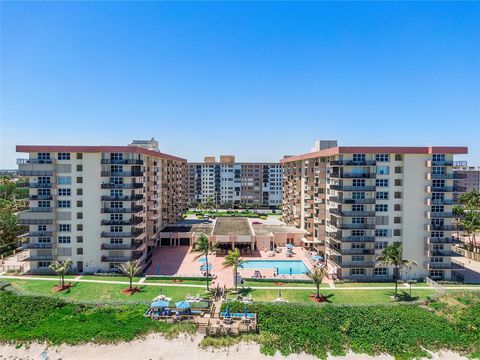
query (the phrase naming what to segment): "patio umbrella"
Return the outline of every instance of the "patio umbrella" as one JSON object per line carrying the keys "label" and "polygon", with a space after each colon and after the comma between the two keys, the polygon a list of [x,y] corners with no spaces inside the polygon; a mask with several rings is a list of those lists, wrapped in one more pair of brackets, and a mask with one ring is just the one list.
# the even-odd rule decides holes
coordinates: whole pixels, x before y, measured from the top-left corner
{"label": "patio umbrella", "polygon": [[248,317],[248,309],[246,306],[244,309],[244,313],[245,317]]}
{"label": "patio umbrella", "polygon": [[285,246],[289,249],[293,249],[294,247],[294,245],[292,244],[288,244]]}
{"label": "patio umbrella", "polygon": [[153,302],[152,302],[150,307],[153,308],[163,308],[168,307],[169,303],[168,301],[161,300],[157,300]]}
{"label": "patio umbrella", "polygon": [[[207,270],[207,266],[205,265],[201,265],[200,269],[201,271],[205,271]],[[209,263],[208,268],[209,271],[210,269],[211,271],[212,267]]]}
{"label": "patio umbrella", "polygon": [[230,309],[228,305],[226,308],[225,315],[225,317],[231,317]]}
{"label": "patio umbrella", "polygon": [[323,257],[319,255],[315,255],[317,256],[313,256],[312,259],[313,260],[317,261],[322,260],[323,260]]}
{"label": "patio umbrella", "polygon": [[191,306],[189,302],[185,301],[179,301],[181,302],[176,302],[175,304],[176,308],[181,309],[186,309],[191,308]]}
{"label": "patio umbrella", "polygon": [[206,261],[207,260],[203,257],[202,257],[197,260],[201,263],[205,263]]}

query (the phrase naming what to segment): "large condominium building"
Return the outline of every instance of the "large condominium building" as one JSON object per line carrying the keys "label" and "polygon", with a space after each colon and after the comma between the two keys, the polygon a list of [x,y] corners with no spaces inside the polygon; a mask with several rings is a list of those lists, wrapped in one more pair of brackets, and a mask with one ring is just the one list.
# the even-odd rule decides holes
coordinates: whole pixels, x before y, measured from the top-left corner
{"label": "large condominium building", "polygon": [[282,203],[282,166],[278,163],[241,163],[235,162],[235,157],[228,155],[222,155],[219,162],[215,161],[215,157],[205,157],[203,163],[188,163],[188,192],[190,201],[206,202],[210,200],[214,202],[217,206],[226,205],[237,205],[244,204],[267,207],[277,206]]}
{"label": "large condominium building", "polygon": [[393,277],[393,268],[376,263],[376,258],[388,244],[403,243],[403,258],[415,261],[416,265],[402,274],[403,278],[419,278],[427,276],[436,279],[450,279],[462,276],[457,272],[463,268],[451,258],[458,255],[452,251],[452,244],[458,241],[454,236],[454,231],[452,208],[455,203],[453,199],[455,175],[453,171],[453,155],[468,153],[466,147],[339,147],[330,141],[321,143],[315,151],[297,156],[286,157],[281,162],[284,168],[283,210],[285,222],[307,231],[304,242],[317,247],[325,253],[329,273],[339,278],[362,279],[385,279]]}
{"label": "large condominium building", "polygon": [[[462,190],[465,192],[469,192],[475,190],[480,193],[480,167],[468,166],[467,163],[462,161],[463,162],[455,162],[454,165],[453,171],[455,175],[454,185],[457,189]],[[454,192],[453,198],[457,201],[462,192],[462,191],[458,192]]]}
{"label": "large condominium building", "polygon": [[122,262],[136,260],[145,268],[150,264],[152,251],[158,240],[158,234],[162,228],[180,219],[186,207],[185,179],[186,175],[186,160],[159,152],[157,141],[135,141],[128,146],[17,146],[17,152],[30,154],[28,159],[19,159],[19,175],[29,177],[29,210],[19,214],[19,223],[30,227],[28,250],[20,255],[32,274],[49,272],[48,266],[55,260],[72,259],[74,271],[89,273],[114,270]]}

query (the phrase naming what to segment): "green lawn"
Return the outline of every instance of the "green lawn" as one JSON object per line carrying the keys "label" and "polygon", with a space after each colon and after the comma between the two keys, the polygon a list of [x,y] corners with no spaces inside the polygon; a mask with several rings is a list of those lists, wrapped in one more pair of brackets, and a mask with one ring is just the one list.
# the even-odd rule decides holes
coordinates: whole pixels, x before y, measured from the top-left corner
{"label": "green lawn", "polygon": [[[152,279],[146,278],[145,283],[152,283],[171,284],[177,284],[196,285],[201,285],[206,286],[206,280],[184,280],[181,282],[174,282],[173,280],[165,279]],[[210,282],[212,281],[210,278]]]}
{"label": "green lawn", "polygon": [[[276,286],[274,282],[269,282],[251,281],[245,280],[244,284],[241,284],[245,287],[276,287],[280,288],[287,287],[310,287],[314,288],[315,286],[314,284],[310,282],[304,283],[294,283],[286,282],[288,283],[283,283],[283,285],[277,285]],[[327,288],[330,287],[326,284],[323,284],[322,283],[321,288]],[[278,281],[281,282],[281,280]]]}
{"label": "green lawn", "polygon": [[68,290],[59,292],[53,292],[52,289],[55,283],[48,281],[18,280],[11,280],[12,286],[30,294],[55,296],[62,299],[78,301],[119,302],[129,303],[139,301],[148,302],[160,294],[160,290],[166,296],[170,297],[175,301],[183,300],[188,295],[195,295],[198,293],[202,294],[202,289],[193,287],[175,287],[169,286],[165,287],[153,286],[140,286],[141,292],[135,294],[130,296],[123,294],[121,291],[129,286],[122,284],[107,284],[76,282],[72,288]]}
{"label": "green lawn", "polygon": [[[86,275],[81,277],[81,280],[92,280],[111,281],[121,281],[128,282],[129,278],[125,276],[100,276]],[[132,281],[137,282],[142,278],[138,277],[134,277]]]}
{"label": "green lawn", "polygon": [[[349,283],[335,284],[336,289],[337,288],[341,288],[360,287],[390,287],[394,288],[395,284],[396,283],[390,282],[368,282],[370,283],[364,282],[366,283],[360,282],[351,282],[353,283]],[[427,288],[431,287],[428,284],[424,283],[414,283],[416,284],[412,284],[412,288],[417,287]],[[402,284],[398,284],[398,288],[401,289],[409,289],[406,287]]]}
{"label": "green lawn", "polygon": [[[392,300],[390,298],[393,294],[393,287],[392,290],[381,289],[377,290],[321,290],[322,294],[328,297],[329,301],[334,304],[381,304],[388,303]],[[312,303],[308,297],[315,291],[311,290],[281,290],[281,297],[291,302],[297,302]],[[253,289],[250,294],[252,295],[254,301],[271,301],[278,297],[279,293],[278,290],[273,290]],[[436,292],[432,289],[412,289],[412,297],[418,300],[424,299],[428,296],[433,296]],[[399,289],[399,294],[404,295],[408,294],[408,289]]]}

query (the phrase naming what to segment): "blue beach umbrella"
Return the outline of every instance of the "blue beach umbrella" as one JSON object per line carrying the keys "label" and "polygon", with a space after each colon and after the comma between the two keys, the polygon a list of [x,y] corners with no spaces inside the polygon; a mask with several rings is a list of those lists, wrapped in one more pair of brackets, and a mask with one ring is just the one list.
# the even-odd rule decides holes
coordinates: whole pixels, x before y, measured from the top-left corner
{"label": "blue beach umbrella", "polygon": [[190,303],[186,301],[179,301],[181,302],[176,302],[175,304],[176,308],[182,309],[186,309],[191,308]]}
{"label": "blue beach umbrella", "polygon": [[294,247],[294,245],[292,244],[287,244],[286,248],[287,247],[289,249],[293,249]]}
{"label": "blue beach umbrella", "polygon": [[201,263],[205,263],[206,261],[207,260],[203,257],[201,258],[200,258],[197,260]]}
{"label": "blue beach umbrella", "polygon": [[153,302],[152,302],[150,307],[153,308],[163,308],[168,307],[169,303],[168,301],[161,300],[157,300]]}
{"label": "blue beach umbrella", "polygon": [[[205,271],[207,270],[207,266],[205,265],[201,265],[200,269],[202,270],[200,271]],[[208,268],[209,271],[210,269],[211,271],[212,267],[209,263]]]}
{"label": "blue beach umbrella", "polygon": [[323,260],[323,257],[319,255],[315,255],[317,256],[313,256],[312,259],[316,261],[321,260]]}
{"label": "blue beach umbrella", "polygon": [[225,315],[225,317],[231,317],[230,309],[228,305],[226,308]]}

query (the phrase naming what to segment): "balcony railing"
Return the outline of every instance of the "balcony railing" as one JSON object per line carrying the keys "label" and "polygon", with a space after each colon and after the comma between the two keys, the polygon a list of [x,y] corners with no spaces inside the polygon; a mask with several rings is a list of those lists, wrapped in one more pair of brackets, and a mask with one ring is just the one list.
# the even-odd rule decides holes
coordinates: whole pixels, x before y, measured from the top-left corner
{"label": "balcony railing", "polygon": [[101,221],[101,225],[138,225],[145,221],[141,218],[135,217],[133,219],[121,220],[116,220],[106,219]]}
{"label": "balcony railing", "polygon": [[135,194],[137,195],[129,196],[111,196],[107,195],[101,196],[101,200],[104,201],[135,201],[142,200],[144,196],[142,195],[144,194]]}
{"label": "balcony railing", "polygon": [[341,238],[341,241],[346,242],[375,242],[375,237],[373,236],[345,236]]}
{"label": "balcony railing", "polygon": [[330,185],[330,189],[338,191],[354,192],[367,191],[376,191],[376,187],[374,186],[356,186],[336,185]]}
{"label": "balcony railing", "polygon": [[143,234],[143,231],[139,230],[140,231],[122,232],[101,232],[101,237],[104,238],[133,238]]}
{"label": "balcony railing", "polygon": [[53,184],[51,183],[28,183],[27,187],[32,188],[51,188]]}
{"label": "balcony railing", "polygon": [[51,164],[53,163],[53,159],[43,159],[31,158],[29,159],[17,159],[17,164]]}
{"label": "balcony railing", "polygon": [[451,237],[427,237],[426,239],[427,243],[432,244],[460,244],[461,242],[459,239]]}
{"label": "balcony railing", "polygon": [[143,176],[143,172],[141,171],[120,171],[116,172],[108,171],[102,171],[101,174],[102,177],[138,177]]}
{"label": "balcony railing", "polygon": [[101,159],[101,164],[116,164],[135,165],[143,165],[143,160],[135,159]]}
{"label": "balcony railing", "polygon": [[53,196],[51,195],[30,195],[29,198],[29,200],[35,200],[33,201],[42,200],[52,200],[53,198]]}
{"label": "balcony railing", "polygon": [[34,213],[49,213],[53,211],[53,208],[51,207],[32,207],[27,211]]}
{"label": "balcony railing", "polygon": [[19,170],[18,172],[20,176],[51,176],[53,175],[53,171],[41,170]]}
{"label": "balcony railing", "polygon": [[448,263],[438,262],[428,262],[427,261],[426,266],[429,270],[437,269],[456,270],[463,270],[465,269],[464,265],[458,263],[452,262]]}
{"label": "balcony railing", "polygon": [[439,230],[448,231],[452,231],[456,230],[456,227],[451,225],[436,225],[428,224],[427,226],[427,230],[432,231]]}
{"label": "balcony railing", "polygon": [[356,178],[362,179],[369,178],[375,178],[377,174],[373,173],[347,173],[343,172],[345,173],[331,173],[330,172],[329,177],[334,178],[349,178],[347,179]]}
{"label": "balcony railing", "polygon": [[334,160],[329,162],[330,166],[372,166],[376,165],[376,161],[374,160],[355,161],[351,160]]}
{"label": "balcony railing", "polygon": [[53,261],[53,255],[37,255],[25,254],[24,256],[20,256],[16,259],[19,261]]}
{"label": "balcony railing", "polygon": [[339,229],[375,229],[375,224],[365,223],[359,223],[361,224],[355,223],[337,223],[337,224],[330,222],[329,225],[333,227],[335,227]]}
{"label": "balcony railing", "polygon": [[104,262],[123,262],[134,261],[139,259],[144,255],[141,253],[132,253],[132,255],[130,256],[107,256],[105,255],[101,257],[101,261]]}
{"label": "balcony railing", "polygon": [[438,161],[428,160],[427,162],[427,166],[454,166],[453,161]]}
{"label": "balcony railing", "polygon": [[145,244],[141,242],[138,243],[122,244],[114,244],[102,243],[101,246],[101,250],[135,250],[139,248]]}
{"label": "balcony railing", "polygon": [[428,203],[432,205],[454,205],[458,203],[452,199],[427,199],[429,200]]}
{"label": "balcony railing", "polygon": [[452,213],[454,212],[429,212],[431,218],[451,218],[456,216]]}
{"label": "balcony railing", "polygon": [[53,224],[53,219],[35,219],[23,218],[19,218],[18,221],[20,225],[49,225]]}
{"label": "balcony railing", "polygon": [[430,174],[429,177],[431,179],[452,179],[456,178],[454,173],[450,173],[448,174]]}
{"label": "balcony railing", "polygon": [[432,186],[428,188],[430,188],[430,192],[452,192],[454,191],[454,187],[452,186]]}
{"label": "balcony railing", "polygon": [[101,209],[101,212],[104,213],[137,213],[143,211],[143,206],[142,206],[138,205],[140,206],[135,206],[128,208],[116,208],[106,207]]}
{"label": "balcony railing", "polygon": [[455,257],[460,256],[462,255],[454,251],[436,250],[427,250],[428,256],[432,257]]}
{"label": "balcony railing", "polygon": [[347,261],[338,260],[334,258],[329,258],[326,262],[331,262],[342,268],[366,268],[375,267],[375,265],[376,265],[374,261],[368,261],[350,262],[352,261],[346,262]]}
{"label": "balcony railing", "polygon": [[330,209],[329,212],[334,215],[346,217],[375,217],[376,214],[375,211],[340,211],[336,209]]}
{"label": "balcony railing", "polygon": [[341,249],[339,250],[342,255],[367,255],[367,256],[371,255],[375,255],[375,249]]}
{"label": "balcony railing", "polygon": [[26,249],[50,249],[53,247],[52,243],[38,243],[32,242],[34,243],[27,243],[22,246]]}
{"label": "balcony railing", "polygon": [[138,189],[143,187],[143,184],[141,183],[133,183],[119,184],[107,183],[103,183],[105,184],[101,184],[101,188],[104,189]]}
{"label": "balcony railing", "polygon": [[336,203],[347,204],[372,204],[376,203],[374,198],[360,199],[347,198],[341,197],[331,196],[330,195],[329,200]]}
{"label": "balcony railing", "polygon": [[29,237],[46,237],[53,236],[53,231],[31,231],[28,236]]}

